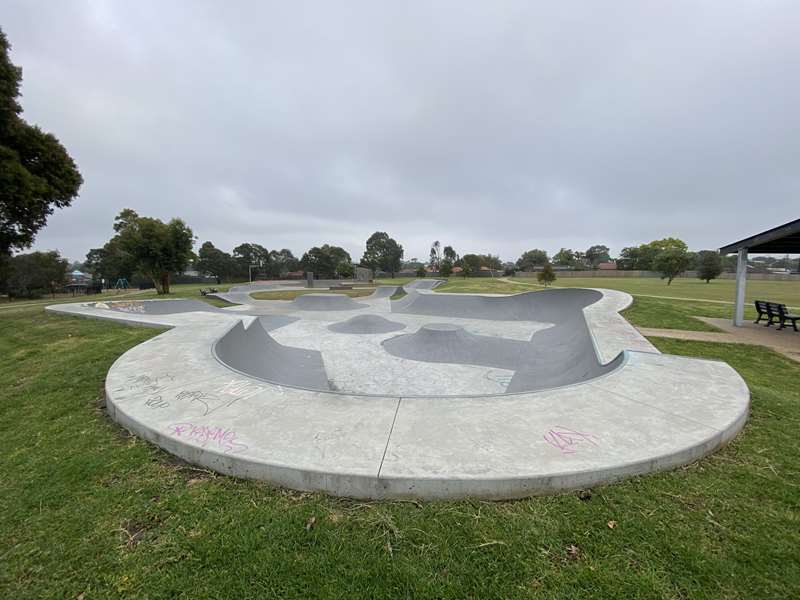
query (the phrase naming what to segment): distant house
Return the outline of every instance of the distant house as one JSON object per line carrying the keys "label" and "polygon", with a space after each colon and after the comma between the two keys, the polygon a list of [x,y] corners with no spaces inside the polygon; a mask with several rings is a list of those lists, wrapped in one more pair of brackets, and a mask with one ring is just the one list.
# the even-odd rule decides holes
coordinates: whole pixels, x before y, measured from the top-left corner
{"label": "distant house", "polygon": [[92,279],[91,275],[89,275],[77,269],[69,273],[69,283],[75,285],[82,285],[90,283]]}
{"label": "distant house", "polygon": [[611,260],[613,261],[608,261],[599,263],[597,266],[598,270],[617,270],[617,265],[616,261]]}
{"label": "distant house", "polygon": [[286,276],[287,279],[304,279],[305,275],[305,274],[303,270],[299,270],[297,271],[292,271],[287,273]]}

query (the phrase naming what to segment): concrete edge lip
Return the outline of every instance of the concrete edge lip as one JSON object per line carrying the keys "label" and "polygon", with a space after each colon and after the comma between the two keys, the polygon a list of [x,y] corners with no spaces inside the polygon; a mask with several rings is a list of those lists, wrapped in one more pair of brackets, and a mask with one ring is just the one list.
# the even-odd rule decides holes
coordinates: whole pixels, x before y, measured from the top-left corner
{"label": "concrete edge lip", "polygon": [[[624,352],[626,361],[607,375],[575,385],[496,397],[445,397],[439,405],[415,397],[368,397],[317,392],[275,385],[232,371],[214,360],[210,347],[227,329],[252,317],[214,313],[174,315],[109,314],[80,305],[53,305],[47,311],[171,329],[126,352],[114,362],[105,381],[109,416],[125,427],[187,461],[230,475],[263,480],[292,488],[360,498],[401,498],[448,499],[466,497],[501,499],[560,492],[689,464],[719,449],[736,436],[746,423],[751,395],[740,376],[725,363],[658,354],[617,312],[630,296],[603,291],[603,300],[583,310],[599,358],[615,349]],[[197,403],[180,404],[193,394],[211,406],[219,398],[229,403],[213,413],[199,414]],[[196,436],[176,435],[169,426],[176,421],[192,422],[199,430]],[[223,442],[238,439],[245,450],[230,454]],[[205,334],[192,336],[198,324],[209,328]],[[153,401],[155,388],[160,402],[169,408],[158,408]]]}

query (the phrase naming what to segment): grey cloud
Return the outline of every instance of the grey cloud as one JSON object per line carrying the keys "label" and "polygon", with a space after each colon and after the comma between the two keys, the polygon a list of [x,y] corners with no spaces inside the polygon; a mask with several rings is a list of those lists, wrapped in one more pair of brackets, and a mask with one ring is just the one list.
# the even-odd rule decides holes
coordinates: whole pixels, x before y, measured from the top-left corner
{"label": "grey cloud", "polygon": [[359,258],[366,238],[376,229],[390,231],[412,256],[424,257],[433,238],[462,251],[493,252],[512,260],[529,247],[584,247],[603,242],[614,249],[668,235],[683,237],[694,249],[711,248],[798,216],[800,137],[799,39],[794,28],[800,7],[793,2],[547,3],[380,3],[56,2],[6,1],[2,24],[14,47],[13,60],[24,67],[23,104],[28,119],[57,134],[80,164],[86,183],[73,207],[55,214],[36,242],[39,248],[58,248],[75,259],[110,236],[113,217],[123,206],[164,218],[181,215],[200,237],[227,249],[244,240],[300,252],[320,242],[338,243]]}

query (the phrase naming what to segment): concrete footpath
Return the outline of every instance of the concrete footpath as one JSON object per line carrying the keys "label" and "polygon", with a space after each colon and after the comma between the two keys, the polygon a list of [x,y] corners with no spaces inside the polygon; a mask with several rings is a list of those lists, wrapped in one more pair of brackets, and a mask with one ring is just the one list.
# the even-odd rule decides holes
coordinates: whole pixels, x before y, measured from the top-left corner
{"label": "concrete footpath", "polygon": [[765,327],[763,323],[757,324],[746,322],[743,327],[734,327],[729,319],[701,317],[695,317],[706,323],[723,330],[719,332],[694,331],[637,327],[640,333],[647,337],[660,337],[721,343],[734,343],[758,345],[764,346],[782,354],[800,363],[800,333],[795,331],[789,326],[782,330],[778,330],[777,326]]}

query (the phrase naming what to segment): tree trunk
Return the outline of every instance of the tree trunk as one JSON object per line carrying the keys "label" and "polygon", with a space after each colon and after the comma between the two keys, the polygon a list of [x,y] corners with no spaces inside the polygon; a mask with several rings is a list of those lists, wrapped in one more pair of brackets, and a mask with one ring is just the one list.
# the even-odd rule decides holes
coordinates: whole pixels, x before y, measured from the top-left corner
{"label": "tree trunk", "polygon": [[170,276],[169,272],[161,273],[162,294],[170,294]]}
{"label": "tree trunk", "polygon": [[149,276],[154,285],[157,294],[159,295],[163,294],[163,290],[161,285],[161,281],[159,277],[155,274],[150,274]]}

